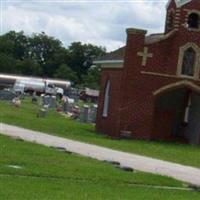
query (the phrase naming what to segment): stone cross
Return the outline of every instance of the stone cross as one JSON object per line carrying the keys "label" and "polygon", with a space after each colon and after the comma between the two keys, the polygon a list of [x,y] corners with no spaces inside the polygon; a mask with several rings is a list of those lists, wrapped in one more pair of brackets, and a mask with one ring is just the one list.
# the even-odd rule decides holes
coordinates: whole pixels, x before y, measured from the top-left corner
{"label": "stone cross", "polygon": [[148,57],[149,58],[152,58],[153,56],[153,54],[152,53],[148,53],[148,47],[144,47],[144,51],[142,52],[138,52],[137,55],[142,57],[142,66],[146,66],[147,62]]}

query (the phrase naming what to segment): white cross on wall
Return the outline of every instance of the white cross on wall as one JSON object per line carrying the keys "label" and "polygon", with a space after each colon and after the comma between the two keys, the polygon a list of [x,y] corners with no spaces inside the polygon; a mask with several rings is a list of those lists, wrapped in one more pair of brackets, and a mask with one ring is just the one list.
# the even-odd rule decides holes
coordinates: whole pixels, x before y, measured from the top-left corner
{"label": "white cross on wall", "polygon": [[144,47],[144,51],[142,52],[138,52],[137,55],[142,57],[142,66],[146,66],[147,62],[147,61],[148,58],[152,58],[153,57],[153,53],[148,53],[148,47]]}

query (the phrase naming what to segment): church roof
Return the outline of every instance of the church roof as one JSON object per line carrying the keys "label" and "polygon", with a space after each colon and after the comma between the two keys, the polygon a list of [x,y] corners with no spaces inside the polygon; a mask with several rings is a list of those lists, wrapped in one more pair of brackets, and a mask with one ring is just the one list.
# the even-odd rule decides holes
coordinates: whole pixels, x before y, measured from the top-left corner
{"label": "church roof", "polygon": [[96,62],[100,61],[104,61],[113,60],[113,61],[115,60],[119,61],[117,60],[122,60],[124,59],[125,47],[122,47],[116,50],[106,54],[103,56],[96,59],[95,62],[98,61]]}
{"label": "church roof", "polygon": [[[192,1],[193,0],[174,0],[176,4],[177,7],[180,7]],[[166,6],[168,9],[168,7],[172,1],[173,0],[168,0],[168,2]]]}
{"label": "church roof", "polygon": [[89,89],[91,88],[86,88],[85,90],[85,94],[89,96],[96,97],[100,96],[99,95],[99,90]]}

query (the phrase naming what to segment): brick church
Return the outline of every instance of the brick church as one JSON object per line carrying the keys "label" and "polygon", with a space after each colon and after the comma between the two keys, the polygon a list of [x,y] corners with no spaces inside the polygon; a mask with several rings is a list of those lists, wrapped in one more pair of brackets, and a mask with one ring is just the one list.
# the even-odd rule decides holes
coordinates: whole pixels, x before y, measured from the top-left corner
{"label": "brick church", "polygon": [[164,33],[146,35],[146,30],[131,28],[126,29],[127,39],[126,46],[107,54],[94,62],[102,66],[99,103],[96,127],[98,131],[109,135],[114,138],[125,137],[141,139],[161,140],[187,142],[194,144],[200,144],[200,0],[169,0],[167,6],[166,23]]}

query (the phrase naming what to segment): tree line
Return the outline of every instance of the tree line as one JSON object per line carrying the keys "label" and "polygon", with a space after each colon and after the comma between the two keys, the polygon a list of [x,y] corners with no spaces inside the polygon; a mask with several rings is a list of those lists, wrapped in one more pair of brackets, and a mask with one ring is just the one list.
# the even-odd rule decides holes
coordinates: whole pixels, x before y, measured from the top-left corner
{"label": "tree line", "polygon": [[56,78],[64,79],[69,80],[76,86],[88,87],[96,89],[99,85],[100,76],[99,67],[91,67],[94,59],[98,57],[102,56],[106,53],[106,49],[104,47],[100,47],[90,44],[83,44],[80,42],[73,42],[69,47],[65,48],[60,40],[53,37],[47,36],[44,32],[40,33],[35,33],[30,36],[25,35],[23,31],[19,32],[12,31],[0,36],[0,73],[8,73],[26,75]]}

